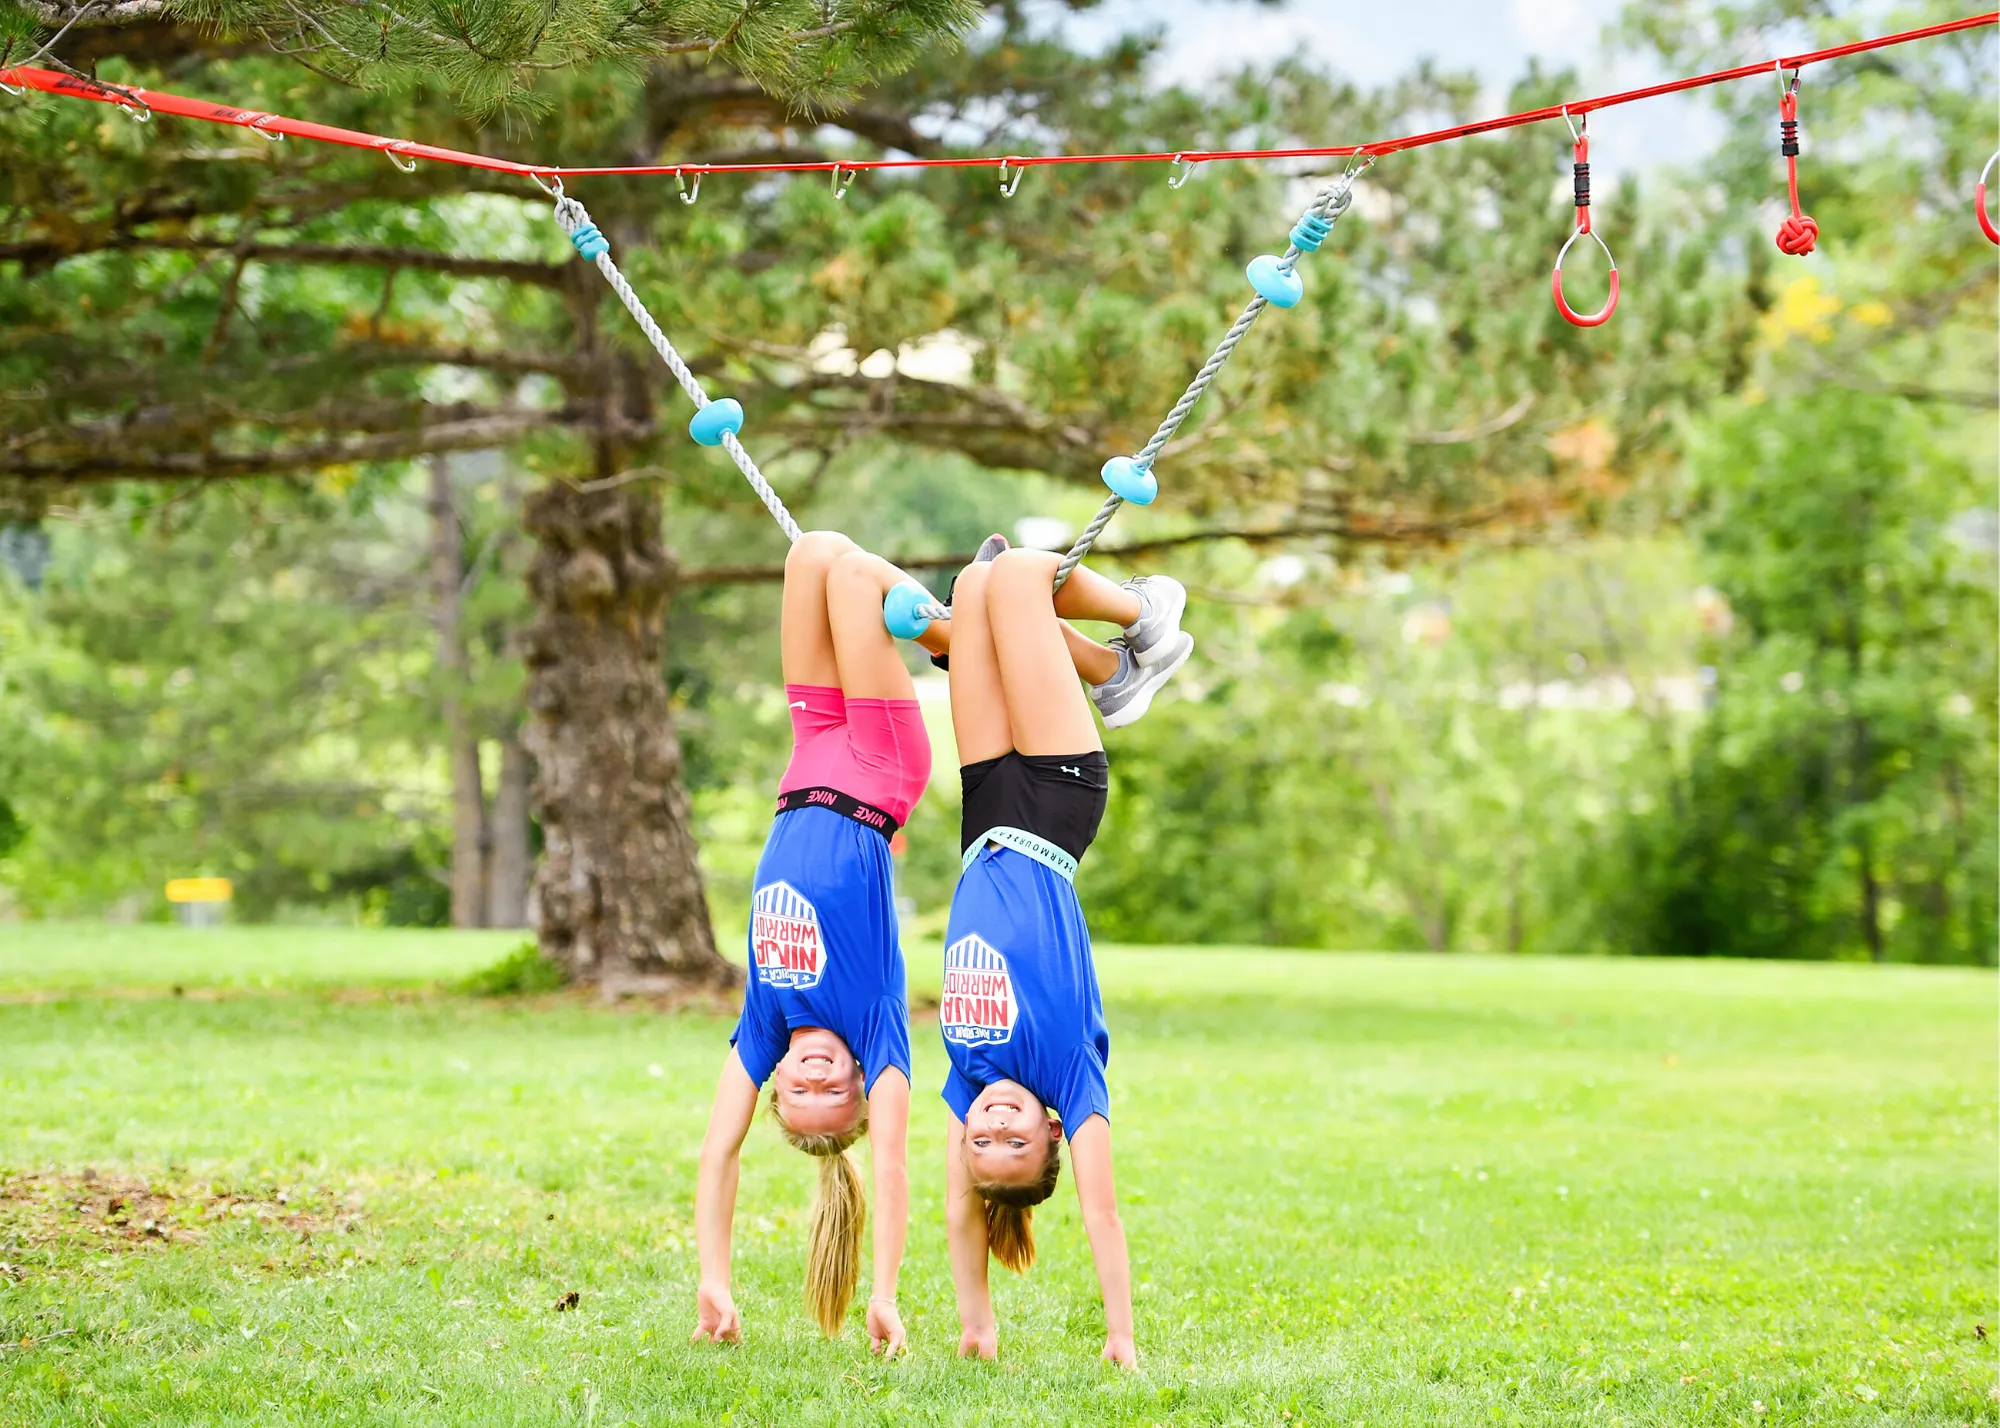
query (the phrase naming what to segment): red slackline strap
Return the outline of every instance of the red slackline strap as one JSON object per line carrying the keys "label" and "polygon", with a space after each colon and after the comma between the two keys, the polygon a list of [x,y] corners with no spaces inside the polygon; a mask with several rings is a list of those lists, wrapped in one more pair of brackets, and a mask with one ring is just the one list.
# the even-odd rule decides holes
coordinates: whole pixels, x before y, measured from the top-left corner
{"label": "red slackline strap", "polygon": [[[227,106],[159,91],[112,84],[30,66],[0,69],[0,84],[115,105],[146,116],[154,112],[386,153],[393,160],[424,160],[543,179],[555,177],[696,175],[723,173],[805,172],[848,173],[878,169],[976,168],[1006,163],[1016,171],[1038,165],[1122,163],[1201,163],[1210,161],[1374,157],[1592,111],[1772,72],[1773,62],[1763,61],[1630,90],[1371,143],[1323,147],[970,157],[904,158],[729,164],[670,164],[573,167],[524,163]],[[1989,12],[1779,59],[1776,68],[1790,70],[1850,55],[2000,23],[2000,12]]]}

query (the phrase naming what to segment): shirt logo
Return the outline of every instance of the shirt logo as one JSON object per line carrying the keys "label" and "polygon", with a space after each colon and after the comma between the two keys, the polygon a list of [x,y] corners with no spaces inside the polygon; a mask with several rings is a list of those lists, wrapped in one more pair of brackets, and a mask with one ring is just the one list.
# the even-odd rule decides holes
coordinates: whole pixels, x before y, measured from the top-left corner
{"label": "shirt logo", "polygon": [[1009,1041],[1019,1013],[1005,957],[974,933],[951,944],[945,951],[945,968],[940,1018],[945,1041],[967,1046],[999,1044]]}
{"label": "shirt logo", "polygon": [[753,918],[750,937],[752,955],[758,978],[773,988],[809,988],[819,984],[825,967],[826,951],[815,906],[786,882],[780,881],[758,888],[753,899]]}

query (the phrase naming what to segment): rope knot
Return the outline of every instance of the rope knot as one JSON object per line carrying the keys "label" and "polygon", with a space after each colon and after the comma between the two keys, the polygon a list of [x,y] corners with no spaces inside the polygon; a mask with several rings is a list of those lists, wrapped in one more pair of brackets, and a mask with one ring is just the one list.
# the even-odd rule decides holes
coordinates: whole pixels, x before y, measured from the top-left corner
{"label": "rope knot", "polygon": [[1308,211],[1295,226],[1290,235],[1292,245],[1306,252],[1317,251],[1332,231],[1333,219]]}
{"label": "rope knot", "polygon": [[1799,158],[1797,80],[1795,73],[1791,86],[1781,95],[1781,152],[1786,168],[1790,214],[1783,221],[1775,236],[1775,243],[1779,250],[1789,256],[1806,256],[1814,250],[1819,230],[1816,221],[1803,213],[1799,199],[1798,162]]}
{"label": "rope knot", "polygon": [[556,199],[554,216],[557,223],[568,236],[581,256],[593,261],[609,252],[611,245],[594,223],[580,202],[566,195]]}
{"label": "rope knot", "polygon": [[1809,216],[1795,212],[1784,220],[1775,236],[1775,244],[1781,252],[1791,256],[1806,256],[1814,250],[1819,229],[1815,220]]}

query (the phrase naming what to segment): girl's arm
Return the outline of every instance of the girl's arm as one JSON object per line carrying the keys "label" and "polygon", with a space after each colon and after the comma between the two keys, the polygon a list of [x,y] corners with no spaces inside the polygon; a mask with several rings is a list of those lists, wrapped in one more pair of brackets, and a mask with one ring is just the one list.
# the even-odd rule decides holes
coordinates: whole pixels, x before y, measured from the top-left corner
{"label": "girl's arm", "polygon": [[907,1133],[910,1096],[909,1078],[894,1067],[881,1071],[868,1097],[869,1127],[874,1185],[873,1280],[866,1318],[872,1349],[890,1358],[906,1348],[906,1336],[896,1305],[899,1271],[905,1248],[908,1213]]}
{"label": "girl's arm", "polygon": [[1102,1116],[1092,1116],[1071,1136],[1070,1145],[1080,1206],[1105,1307],[1107,1335],[1102,1357],[1129,1369],[1137,1366],[1137,1354],[1134,1341],[1129,1266],[1125,1237],[1116,1202],[1109,1123]]}
{"label": "girl's arm", "polygon": [[973,1188],[964,1155],[964,1124],[954,1111],[947,1141],[947,1224],[950,1261],[962,1331],[959,1356],[997,1359],[997,1335],[988,1282],[988,1250],[984,1202]]}
{"label": "girl's arm", "polygon": [[732,1047],[722,1070],[700,1155],[695,1212],[699,1261],[698,1321],[692,1341],[741,1342],[741,1322],[730,1292],[731,1231],[737,1190],[741,1147],[754,1116],[758,1089],[743,1067],[736,1049]]}

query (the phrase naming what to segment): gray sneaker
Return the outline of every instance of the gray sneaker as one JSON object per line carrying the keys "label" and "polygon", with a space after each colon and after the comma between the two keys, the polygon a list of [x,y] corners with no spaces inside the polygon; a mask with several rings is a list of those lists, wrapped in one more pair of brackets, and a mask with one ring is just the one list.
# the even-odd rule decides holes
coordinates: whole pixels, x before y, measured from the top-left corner
{"label": "gray sneaker", "polygon": [[1186,590],[1179,582],[1166,575],[1156,574],[1127,580],[1122,587],[1138,596],[1142,605],[1141,617],[1123,628],[1123,638],[1140,666],[1150,668],[1164,660],[1185,660],[1186,654],[1181,652],[1180,625],[1186,606]]}
{"label": "gray sneaker", "polygon": [[1156,654],[1155,662],[1150,665],[1141,664],[1125,639],[1116,637],[1108,643],[1119,654],[1120,664],[1117,674],[1106,683],[1091,687],[1090,696],[1108,729],[1118,729],[1135,722],[1146,713],[1155,694],[1188,659],[1194,648],[1193,636],[1184,632],[1176,632],[1174,638]]}

